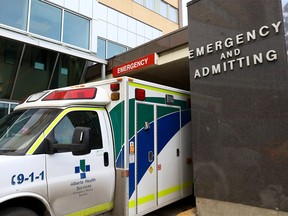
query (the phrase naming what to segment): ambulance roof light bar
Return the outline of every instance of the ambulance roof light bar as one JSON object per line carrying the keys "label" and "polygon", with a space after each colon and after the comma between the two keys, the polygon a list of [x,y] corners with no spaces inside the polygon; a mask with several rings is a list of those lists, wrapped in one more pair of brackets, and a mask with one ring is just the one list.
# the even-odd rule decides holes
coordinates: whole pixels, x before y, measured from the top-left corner
{"label": "ambulance roof light bar", "polygon": [[95,88],[83,88],[79,89],[63,90],[54,91],[49,94],[44,98],[43,97],[43,101],[52,100],[62,100],[81,99],[94,99],[96,95],[97,89]]}

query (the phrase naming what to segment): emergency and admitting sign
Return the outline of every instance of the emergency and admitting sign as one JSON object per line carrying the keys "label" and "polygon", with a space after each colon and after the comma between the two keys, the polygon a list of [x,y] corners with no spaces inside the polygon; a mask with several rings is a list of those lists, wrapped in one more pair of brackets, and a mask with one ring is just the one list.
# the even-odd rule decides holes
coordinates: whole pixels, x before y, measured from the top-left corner
{"label": "emergency and admitting sign", "polygon": [[132,71],[135,70],[149,66],[154,65],[156,64],[157,56],[157,54],[155,53],[148,55],[133,61],[127,63],[114,68],[113,69],[113,77],[116,77]]}

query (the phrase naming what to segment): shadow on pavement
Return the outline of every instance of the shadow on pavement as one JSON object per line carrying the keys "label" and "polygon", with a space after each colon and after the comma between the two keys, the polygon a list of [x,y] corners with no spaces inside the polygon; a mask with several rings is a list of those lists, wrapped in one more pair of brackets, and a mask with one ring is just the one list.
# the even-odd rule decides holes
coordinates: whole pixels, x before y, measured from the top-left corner
{"label": "shadow on pavement", "polygon": [[194,196],[190,196],[183,199],[164,207],[156,211],[150,213],[144,216],[185,216],[196,215],[194,214],[195,210],[195,198]]}

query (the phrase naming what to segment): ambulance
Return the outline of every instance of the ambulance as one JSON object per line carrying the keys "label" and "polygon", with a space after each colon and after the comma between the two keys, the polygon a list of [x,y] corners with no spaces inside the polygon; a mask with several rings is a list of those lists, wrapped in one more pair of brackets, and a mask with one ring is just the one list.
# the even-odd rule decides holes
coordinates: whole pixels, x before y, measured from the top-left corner
{"label": "ambulance", "polygon": [[45,91],[31,95],[10,114],[0,121],[0,168],[1,172],[0,185],[0,216],[19,215],[23,216],[74,215],[82,216],[87,215],[103,215],[126,216],[144,215],[192,194],[192,156],[190,92],[128,77],[122,77],[57,89]]}

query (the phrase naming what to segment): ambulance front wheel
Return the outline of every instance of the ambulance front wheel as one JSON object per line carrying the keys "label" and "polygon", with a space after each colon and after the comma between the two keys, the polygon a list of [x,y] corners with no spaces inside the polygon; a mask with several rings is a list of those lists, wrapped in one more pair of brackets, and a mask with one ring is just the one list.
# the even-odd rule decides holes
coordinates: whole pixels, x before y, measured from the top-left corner
{"label": "ambulance front wheel", "polygon": [[38,216],[35,212],[27,208],[21,207],[11,207],[4,210],[1,210],[0,213],[1,216]]}

